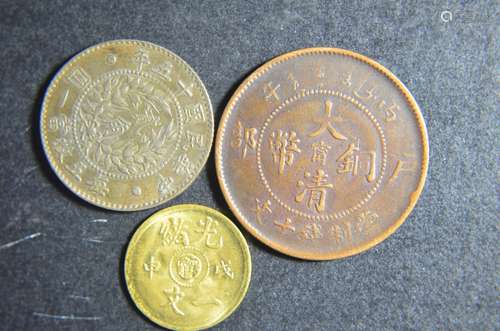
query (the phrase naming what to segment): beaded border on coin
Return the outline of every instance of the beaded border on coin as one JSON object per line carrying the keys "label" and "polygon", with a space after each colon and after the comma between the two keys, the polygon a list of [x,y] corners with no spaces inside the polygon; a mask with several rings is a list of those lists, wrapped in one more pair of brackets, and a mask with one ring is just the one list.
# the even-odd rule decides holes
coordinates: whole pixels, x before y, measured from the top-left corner
{"label": "beaded border on coin", "polygon": [[[427,175],[429,160],[429,151],[428,136],[424,118],[416,101],[404,84],[389,70],[374,60],[358,53],[340,48],[319,47],[301,49],[280,55],[264,64],[250,74],[240,85],[232,96],[224,110],[216,136],[215,145],[215,156],[217,176],[224,196],[230,208],[242,225],[257,239],[268,246],[280,252],[297,258],[309,260],[329,260],[338,259],[361,253],[375,246],[387,238],[402,225],[415,206],[423,189]],[[422,147],[422,163],[420,177],[416,190],[411,194],[409,203],[399,218],[386,230],[373,239],[354,248],[340,252],[319,255],[296,250],[273,242],[261,235],[259,230],[254,227],[247,221],[235,202],[229,190],[224,177],[223,156],[222,145],[224,137],[226,124],[237,102],[252,83],[276,65],[293,58],[315,54],[330,54],[350,57],[363,63],[367,64],[388,78],[404,96],[415,117],[420,132]]]}
{"label": "beaded border on coin", "polygon": [[150,314],[143,300],[137,293],[135,287],[131,286],[132,282],[129,280],[131,276],[128,270],[132,269],[130,265],[131,261],[126,257],[134,250],[138,243],[138,238],[149,228],[150,224],[155,221],[154,216],[157,214],[168,211],[175,211],[184,209],[189,210],[195,209],[216,215],[224,220],[230,230],[236,237],[241,246],[242,252],[244,259],[245,267],[248,271],[245,275],[239,291],[239,296],[232,308],[215,321],[195,327],[196,330],[209,328],[218,324],[226,319],[238,309],[246,295],[249,288],[252,271],[252,264],[250,252],[246,239],[236,225],[226,216],[217,210],[204,206],[193,204],[183,204],[170,207],[157,211],[151,215],[142,223],[138,227],[133,234],[127,247],[124,259],[124,275],[127,288],[133,301],[141,312],[148,318],[160,326],[172,329],[178,329],[177,326],[168,324],[163,321],[159,320]]}
{"label": "beaded border on coin", "polygon": [[[117,39],[96,44],[85,49],[75,55],[59,69],[50,82],[43,99],[40,115],[40,134],[42,146],[50,167],[67,188],[79,197],[92,204],[102,208],[118,211],[135,211],[147,209],[160,205],[176,197],[185,191],[195,180],[199,175],[209,157],[214,135],[214,130],[213,107],[208,92],[201,79],[191,66],[180,57],[171,51],[165,48],[151,42],[132,39]],[[200,93],[204,95],[206,102],[204,105],[210,115],[208,119],[210,127],[210,139],[209,143],[210,149],[208,149],[206,154],[196,165],[196,173],[188,180],[183,182],[179,189],[176,193],[165,198],[160,198],[156,200],[138,204],[125,205],[117,203],[109,203],[87,193],[75,186],[71,182],[56,163],[54,157],[47,146],[47,119],[46,117],[48,112],[47,105],[49,99],[52,95],[57,84],[64,76],[75,64],[77,60],[102,48],[111,45],[122,45],[125,44],[136,45],[160,51],[179,64],[196,80],[200,82],[196,87]]]}

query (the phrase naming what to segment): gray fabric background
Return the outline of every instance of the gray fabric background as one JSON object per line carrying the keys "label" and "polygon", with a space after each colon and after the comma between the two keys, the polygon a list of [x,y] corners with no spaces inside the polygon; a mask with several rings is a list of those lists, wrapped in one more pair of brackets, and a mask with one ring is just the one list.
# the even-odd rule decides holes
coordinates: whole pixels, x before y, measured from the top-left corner
{"label": "gray fabric background", "polygon": [[[370,1],[225,2],[221,1],[0,1],[0,217],[0,330],[156,330],[133,306],[124,287],[121,267],[125,246],[137,225],[156,210],[127,213],[111,212],[89,205],[69,192],[52,173],[42,153],[38,133],[38,114],[44,90],[56,70],[75,53],[98,42],[122,38],[144,39],[166,47],[181,56],[199,73],[213,101],[216,124],[227,101],[241,80],[262,63],[287,51],[314,46],[331,46],[350,49],[374,58],[395,73],[406,84],[419,103],[428,126],[430,145],[430,166],[426,188],[411,216],[393,236],[368,252],[344,260],[318,263],[296,260],[267,249],[245,232],[252,254],[254,268],[250,289],[240,308],[216,329],[226,330],[323,330],[424,329],[485,330],[500,329],[499,279],[499,169],[500,135],[498,109],[500,99],[499,22],[499,1],[374,2]],[[197,203],[216,208],[232,218],[215,178],[213,155],[197,180],[185,193],[162,207],[183,203]],[[70,319],[56,319],[42,314],[74,316]],[[15,243],[20,238],[39,233],[38,237]],[[106,218],[107,223],[92,221]]]}

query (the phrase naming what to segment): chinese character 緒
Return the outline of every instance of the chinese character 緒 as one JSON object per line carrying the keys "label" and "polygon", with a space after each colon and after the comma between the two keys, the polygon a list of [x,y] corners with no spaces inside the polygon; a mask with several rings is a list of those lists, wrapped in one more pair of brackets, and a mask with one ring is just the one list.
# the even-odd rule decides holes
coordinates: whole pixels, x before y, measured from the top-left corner
{"label": "chinese character \u7dd2", "polygon": [[188,234],[183,228],[184,219],[170,217],[166,220],[168,221],[161,224],[160,233],[161,238],[163,246],[168,246],[174,244],[182,244],[185,246],[189,246],[189,239]]}

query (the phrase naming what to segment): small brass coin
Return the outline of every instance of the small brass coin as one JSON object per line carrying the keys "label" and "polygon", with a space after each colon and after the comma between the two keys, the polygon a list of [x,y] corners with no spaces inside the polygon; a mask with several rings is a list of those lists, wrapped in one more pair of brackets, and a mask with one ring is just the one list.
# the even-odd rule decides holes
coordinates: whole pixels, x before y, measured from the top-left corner
{"label": "small brass coin", "polygon": [[225,216],[213,209],[197,205],[179,205],[159,211],[148,218],[135,232],[129,244],[125,259],[125,277],[127,286],[132,299],[142,313],[157,324],[170,329],[195,330],[208,328],[222,321],[235,311],[243,299],[248,289],[251,275],[251,261],[250,254],[246,241],[236,226]]}
{"label": "small brass coin", "polygon": [[314,48],[300,50],[282,55],[265,64],[249,76],[236,91],[224,111],[216,138],[216,160],[217,176],[226,200],[241,224],[259,240],[280,252],[303,259],[320,260],[341,258],[365,251],[385,239],[401,225],[414,207],[424,186],[428,165],[428,141],[425,123],[417,103],[403,84],[387,69],[373,60],[351,51],[332,48]]}
{"label": "small brass coin", "polygon": [[40,127],[43,147],[51,167],[64,184],[77,195],[91,203],[104,208],[123,211],[145,209],[164,203],[184,191],[194,180],[206,162],[211,148],[213,133],[213,113],[208,94],[199,77],[189,65],[169,50],[148,42],[133,40],[117,40],[98,44],[87,49],[78,54],[62,67],[48,87],[42,106]]}

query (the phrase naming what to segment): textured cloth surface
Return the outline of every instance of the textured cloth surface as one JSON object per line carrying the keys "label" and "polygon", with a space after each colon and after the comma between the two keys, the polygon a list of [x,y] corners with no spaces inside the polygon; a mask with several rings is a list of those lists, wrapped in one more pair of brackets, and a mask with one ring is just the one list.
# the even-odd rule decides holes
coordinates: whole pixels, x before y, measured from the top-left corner
{"label": "textured cloth surface", "polygon": [[[318,46],[345,47],[373,58],[394,72],[413,93],[426,119],[430,143],[430,165],[426,187],[414,211],[396,233],[374,248],[362,254],[338,261],[310,262],[289,258],[265,247],[244,231],[253,259],[252,283],[244,302],[232,316],[215,328],[223,330],[446,329],[500,329],[498,294],[499,282],[499,169],[500,135],[498,111],[500,91],[499,5],[497,1],[432,2],[356,1],[247,1],[43,1],[0,1],[0,172],[0,270],[0,330],[159,330],[137,311],[128,296],[122,275],[123,252],[134,229],[155,210],[127,213],[111,212],[89,205],[67,190],[53,174],[42,152],[38,132],[38,120],[42,98],[50,78],[65,61],[84,48],[105,40],[129,38],[151,41],[177,53],[197,71],[207,88],[214,106],[216,128],[227,100],[241,81],[259,65],[280,54],[300,48]],[[199,177],[185,193],[157,209],[180,203],[198,203],[218,209],[233,219],[217,184],[213,154]]]}

